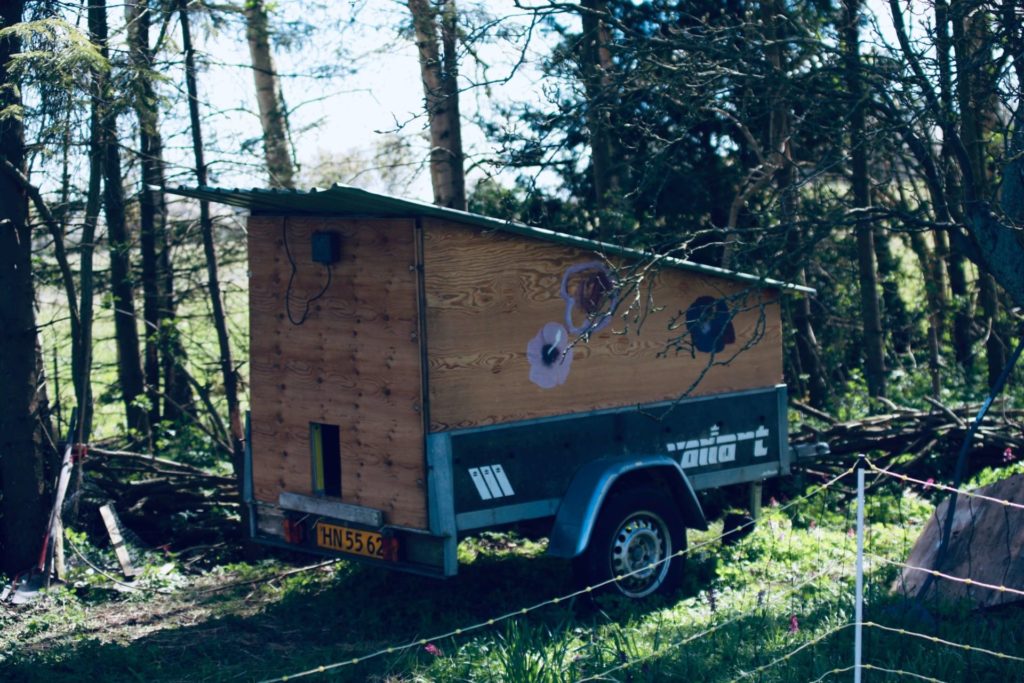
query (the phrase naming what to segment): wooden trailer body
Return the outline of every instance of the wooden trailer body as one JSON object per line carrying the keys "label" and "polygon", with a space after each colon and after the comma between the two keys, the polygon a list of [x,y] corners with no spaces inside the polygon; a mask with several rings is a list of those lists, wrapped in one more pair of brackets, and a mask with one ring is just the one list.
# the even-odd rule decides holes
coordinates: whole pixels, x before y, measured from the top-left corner
{"label": "wooden trailer body", "polygon": [[582,553],[601,502],[619,479],[637,478],[639,470],[668,472],[684,519],[695,527],[704,523],[693,490],[784,475],[789,469],[779,296],[784,284],[669,258],[658,258],[589,240],[340,186],[321,191],[179,189],[181,194],[248,208],[250,319],[250,399],[245,488],[255,538],[326,554],[339,552],[437,576],[454,574],[456,540],[474,530],[534,519],[551,520],[551,552],[569,557]]}

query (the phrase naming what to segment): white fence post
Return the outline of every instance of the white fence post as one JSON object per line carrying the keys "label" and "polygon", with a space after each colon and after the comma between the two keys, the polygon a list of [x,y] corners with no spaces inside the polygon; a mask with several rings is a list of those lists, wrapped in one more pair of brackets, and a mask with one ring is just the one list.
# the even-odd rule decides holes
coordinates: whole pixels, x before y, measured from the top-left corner
{"label": "white fence post", "polygon": [[864,558],[864,519],[865,497],[865,480],[866,458],[862,453],[858,456],[857,473],[857,508],[856,531],[857,548],[855,581],[856,585],[855,606],[855,634],[854,657],[854,683],[861,683],[862,669],[862,636],[863,614],[863,580]]}

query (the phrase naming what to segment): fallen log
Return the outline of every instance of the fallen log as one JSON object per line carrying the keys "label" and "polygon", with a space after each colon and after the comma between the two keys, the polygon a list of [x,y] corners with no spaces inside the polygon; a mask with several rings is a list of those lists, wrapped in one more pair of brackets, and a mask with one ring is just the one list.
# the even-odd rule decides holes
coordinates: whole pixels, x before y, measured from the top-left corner
{"label": "fallen log", "polygon": [[[831,471],[835,473],[847,467],[857,455],[863,453],[887,465],[900,456],[909,456],[893,466],[900,472],[933,476],[950,466],[968,432],[968,428],[980,405],[966,405],[954,408],[929,398],[929,409],[913,409],[885,403],[888,412],[856,420],[840,421],[818,409],[806,410],[797,405],[798,410],[810,418],[790,432],[790,442],[796,444],[824,441],[829,444],[831,454],[820,462],[832,465]],[[1024,455],[1024,435],[1021,428],[1024,410],[1004,407],[990,410],[973,438],[970,460],[972,472],[987,466],[1006,464]]]}
{"label": "fallen log", "polygon": [[124,528],[148,546],[176,548],[191,545],[221,543],[226,539],[237,538],[241,533],[237,518],[240,500],[237,481],[232,477],[208,471],[198,466],[148,454],[120,450],[113,448],[91,447],[84,468],[85,480],[79,501],[87,518],[83,520],[95,537],[105,539],[106,535],[99,516],[99,508],[110,501],[116,502]]}

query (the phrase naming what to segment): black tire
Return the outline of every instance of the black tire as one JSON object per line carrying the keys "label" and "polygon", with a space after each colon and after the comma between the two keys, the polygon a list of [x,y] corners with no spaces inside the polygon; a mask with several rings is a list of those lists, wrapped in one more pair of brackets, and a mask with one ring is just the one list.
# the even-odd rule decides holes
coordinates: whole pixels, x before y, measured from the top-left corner
{"label": "black tire", "polygon": [[613,493],[603,504],[586,549],[574,564],[577,580],[584,586],[594,586],[616,577],[623,577],[607,585],[602,590],[639,600],[654,594],[670,594],[680,586],[685,570],[685,558],[675,555],[686,548],[685,526],[677,506],[664,492],[652,488],[635,488]]}

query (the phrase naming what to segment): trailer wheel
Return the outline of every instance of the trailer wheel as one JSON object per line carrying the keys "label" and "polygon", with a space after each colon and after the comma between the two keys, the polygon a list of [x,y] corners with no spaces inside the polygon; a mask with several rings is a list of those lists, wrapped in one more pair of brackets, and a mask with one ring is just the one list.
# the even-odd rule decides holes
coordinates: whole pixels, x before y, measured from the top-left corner
{"label": "trailer wheel", "polygon": [[576,561],[575,567],[578,580],[586,586],[592,586],[619,578],[605,587],[608,591],[637,599],[657,593],[667,594],[675,590],[681,583],[684,571],[685,558],[673,555],[686,548],[685,526],[676,505],[661,491],[650,488],[638,488],[615,493],[606,500],[599,514],[586,550]]}

